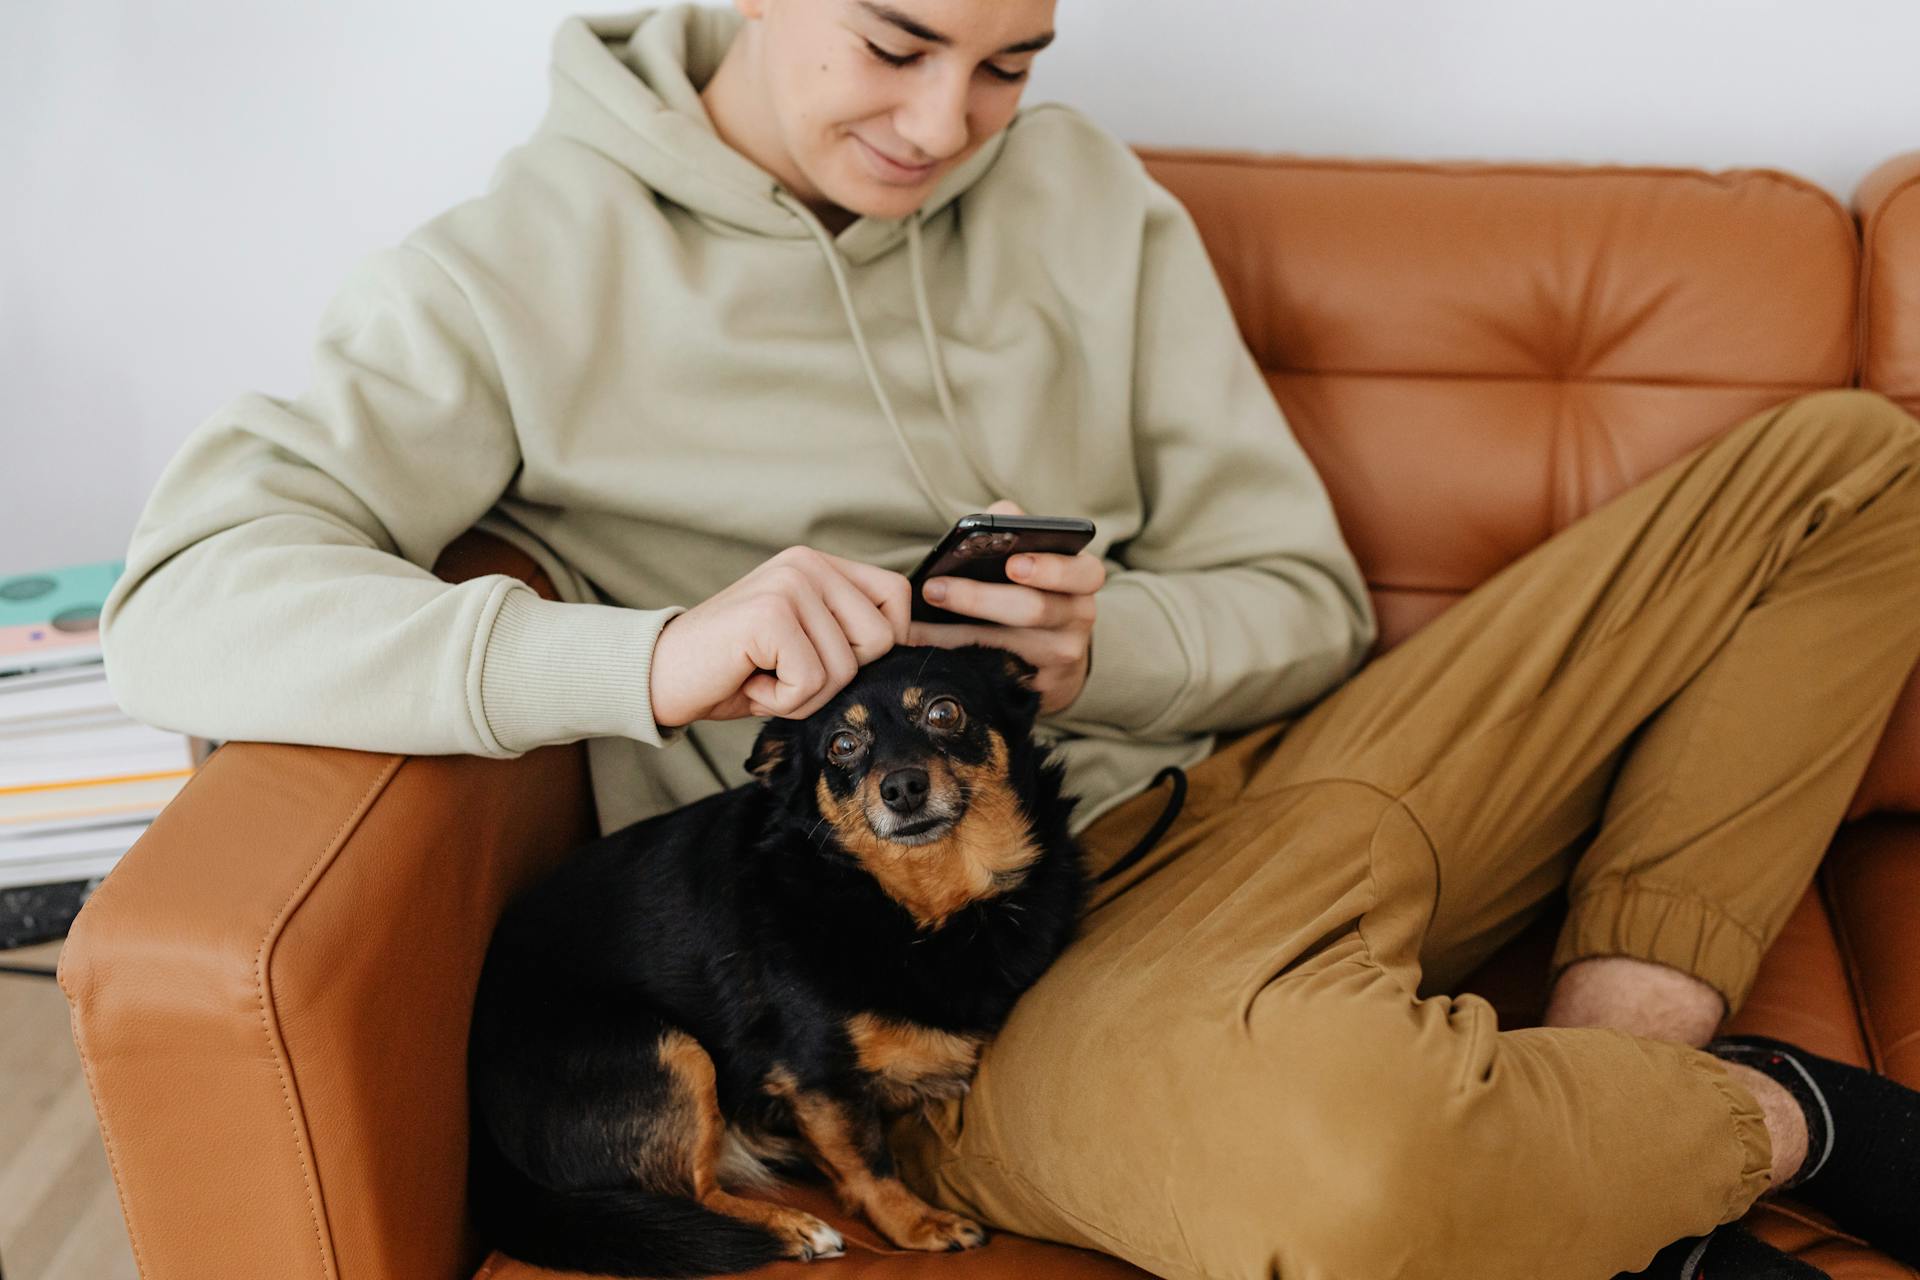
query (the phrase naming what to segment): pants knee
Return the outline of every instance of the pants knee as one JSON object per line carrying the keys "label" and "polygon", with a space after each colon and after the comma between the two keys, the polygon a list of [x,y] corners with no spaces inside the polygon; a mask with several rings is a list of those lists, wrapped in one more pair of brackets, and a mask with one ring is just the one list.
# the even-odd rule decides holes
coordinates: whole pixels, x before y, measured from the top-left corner
{"label": "pants knee", "polygon": [[1837,437],[1859,441],[1871,449],[1894,443],[1920,441],[1920,420],[1882,392],[1864,388],[1835,388],[1806,393],[1789,401],[1780,417],[1796,430],[1812,431],[1822,438]]}

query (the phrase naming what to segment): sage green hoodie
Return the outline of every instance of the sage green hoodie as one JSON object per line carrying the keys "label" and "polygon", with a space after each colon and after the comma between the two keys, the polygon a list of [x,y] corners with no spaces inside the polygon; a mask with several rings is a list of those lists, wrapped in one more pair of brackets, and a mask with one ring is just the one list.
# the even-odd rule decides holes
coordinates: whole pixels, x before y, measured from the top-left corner
{"label": "sage green hoodie", "polygon": [[[1098,594],[1089,679],[1074,704],[1039,723],[1066,766],[1076,833],[1171,764],[1192,765],[1215,749],[1215,734],[1295,713],[1353,672],[1377,636],[1369,597],[1322,486],[1256,368],[1190,216],[1123,144],[1065,104],[1029,103],[906,218],[861,217],[834,236],[768,173],[718,138],[698,96],[744,19],[732,8],[682,5],[563,20],[552,42],[551,105],[533,136],[504,155],[487,189],[360,260],[323,313],[307,389],[295,399],[241,393],[192,431],[152,492],[100,621],[110,688],[135,718],[204,737],[512,758],[543,745],[586,740],[603,833],[743,782],[758,718],[658,728],[649,709],[649,663],[662,624],[795,543],[906,573],[956,518],[1008,497],[1032,514],[1089,516],[1109,577]],[[429,572],[445,546],[476,523],[521,547],[549,574],[562,599],[550,602],[506,574],[449,585]]]}

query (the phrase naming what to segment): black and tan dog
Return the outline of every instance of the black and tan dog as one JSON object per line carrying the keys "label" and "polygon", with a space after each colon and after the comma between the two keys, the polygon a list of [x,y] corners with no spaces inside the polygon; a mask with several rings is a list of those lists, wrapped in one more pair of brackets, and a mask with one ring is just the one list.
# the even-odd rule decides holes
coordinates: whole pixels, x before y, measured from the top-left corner
{"label": "black and tan dog", "polygon": [[1090,891],[1061,790],[1063,771],[1030,736],[1039,701],[1031,664],[1002,648],[899,646],[865,666],[843,691],[805,721],[770,719],[747,762],[757,780],[592,841],[506,911],[485,961],[471,1035],[472,1199],[480,1229],[507,1254],[538,1265],[619,1275],[690,1276],[744,1270],[781,1257],[809,1259],[843,1253],[840,1234],[808,1213],[733,1193],[819,1168],[844,1204],[903,1249],[960,1250],[985,1242],[980,1224],[922,1202],[894,1173],[884,1135],[891,1116],[931,1098],[965,1093],[982,1047],[1071,938]]}

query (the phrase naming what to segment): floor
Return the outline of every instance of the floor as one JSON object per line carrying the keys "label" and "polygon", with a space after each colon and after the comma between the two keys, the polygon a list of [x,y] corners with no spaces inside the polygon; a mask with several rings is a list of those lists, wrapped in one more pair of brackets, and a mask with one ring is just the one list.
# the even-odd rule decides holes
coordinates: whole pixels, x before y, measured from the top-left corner
{"label": "floor", "polygon": [[[0,1262],[5,1280],[137,1280],[137,1272],[80,1064],[69,1030],[67,1003],[56,983],[43,979],[0,974]],[[0,952],[0,962],[48,967],[57,963],[60,942]]]}

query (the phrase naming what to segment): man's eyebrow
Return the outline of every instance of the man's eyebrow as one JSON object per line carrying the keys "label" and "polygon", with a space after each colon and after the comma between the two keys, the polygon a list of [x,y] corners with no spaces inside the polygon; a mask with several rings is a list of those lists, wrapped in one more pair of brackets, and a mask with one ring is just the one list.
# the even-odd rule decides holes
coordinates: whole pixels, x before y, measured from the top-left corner
{"label": "man's eyebrow", "polygon": [[[859,6],[875,16],[891,23],[915,37],[937,45],[950,46],[953,42],[950,37],[929,29],[910,16],[874,0],[858,0]],[[1050,31],[1016,43],[999,50],[1002,55],[1042,50],[1053,41],[1056,33]]]}

